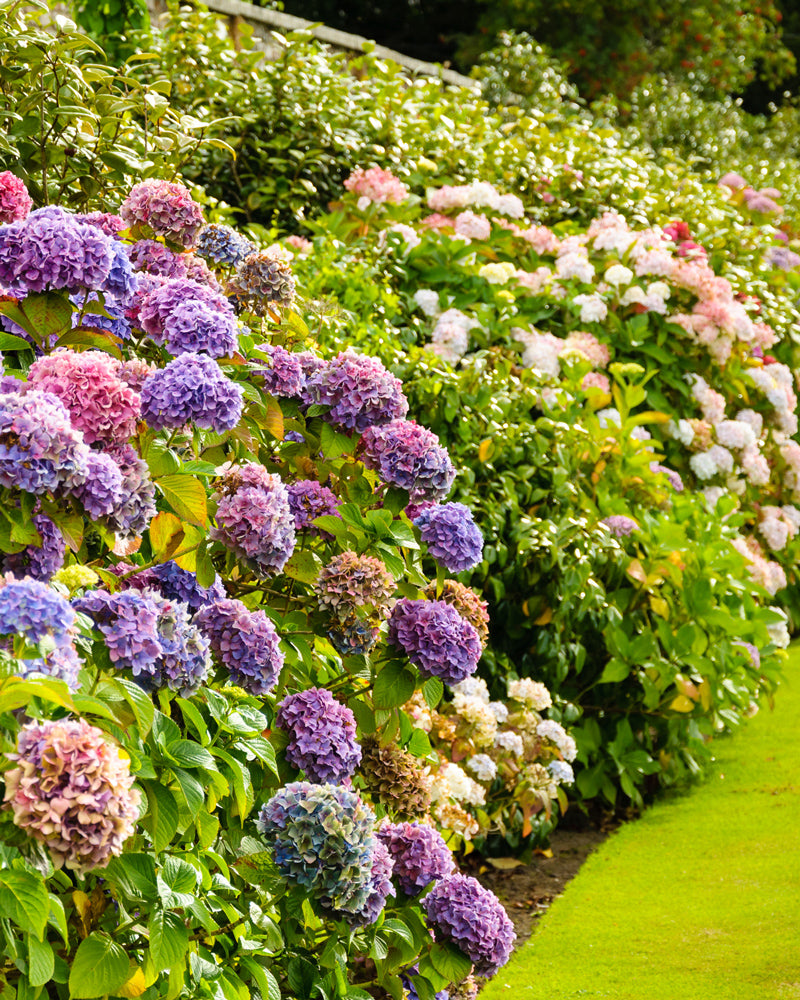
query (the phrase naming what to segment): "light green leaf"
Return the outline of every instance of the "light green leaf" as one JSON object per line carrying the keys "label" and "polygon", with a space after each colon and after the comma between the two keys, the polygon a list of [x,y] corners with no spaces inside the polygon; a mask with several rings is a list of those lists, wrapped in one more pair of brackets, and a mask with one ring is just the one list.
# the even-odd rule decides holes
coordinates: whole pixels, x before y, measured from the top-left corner
{"label": "light green leaf", "polygon": [[106,934],[102,932],[92,932],[79,946],[72,964],[69,979],[70,998],[92,998],[104,996],[114,992],[125,983],[129,975],[129,961],[125,951]]}

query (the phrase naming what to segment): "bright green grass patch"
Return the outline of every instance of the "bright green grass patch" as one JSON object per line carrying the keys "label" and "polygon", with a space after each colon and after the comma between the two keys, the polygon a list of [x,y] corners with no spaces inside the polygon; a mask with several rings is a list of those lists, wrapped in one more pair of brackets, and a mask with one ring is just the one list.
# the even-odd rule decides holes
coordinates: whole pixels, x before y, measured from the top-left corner
{"label": "bright green grass patch", "polygon": [[612,998],[616,1000],[791,1000],[800,994],[800,649],[792,649],[774,712],[765,708],[735,736],[718,741],[715,768],[706,783],[681,796],[674,796],[648,809],[640,820],[621,829],[600,847],[544,917],[533,938],[481,994],[482,1000],[571,1000],[575,998]]}

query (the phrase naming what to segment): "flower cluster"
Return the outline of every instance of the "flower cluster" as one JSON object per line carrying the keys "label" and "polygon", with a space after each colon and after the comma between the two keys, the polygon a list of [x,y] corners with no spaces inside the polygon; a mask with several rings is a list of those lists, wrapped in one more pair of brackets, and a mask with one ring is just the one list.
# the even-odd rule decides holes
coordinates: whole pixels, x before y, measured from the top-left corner
{"label": "flower cluster", "polygon": [[5,773],[5,805],[12,810],[14,823],[46,846],[56,867],[65,867],[81,874],[106,866],[111,858],[120,854],[124,843],[134,831],[139,811],[140,792],[132,788],[133,781],[127,756],[107,741],[103,733],[83,720],[30,722],[20,732],[15,753],[10,755],[17,765]]}
{"label": "flower cluster", "polygon": [[378,427],[369,427],[362,436],[363,460],[367,467],[379,473],[384,482],[407,491],[412,501],[432,500],[437,502],[445,499],[451,488],[455,477],[455,470],[447,452],[440,444],[435,434],[411,420],[397,419]]}
{"label": "flower cluster", "polygon": [[638,529],[638,525],[635,520],[624,515],[611,515],[604,518],[601,523],[605,525],[610,533],[617,538],[623,538],[628,536]]}
{"label": "flower cluster", "polygon": [[304,392],[307,401],[331,407],[324,418],[342,430],[362,432],[371,427],[387,424],[405,417],[409,407],[399,380],[388,372],[377,358],[359,355],[347,350],[323,366],[307,380]]}
{"label": "flower cluster", "polygon": [[[213,536],[221,542],[262,576],[281,571],[294,550],[296,540],[294,517],[290,508],[288,491],[279,476],[262,470],[257,486],[243,485],[222,498],[218,505],[216,517],[217,526],[212,531]],[[258,471],[259,466],[247,466],[244,471],[251,469]]]}
{"label": "flower cluster", "polygon": [[121,500],[114,507],[108,517],[109,524],[120,538],[127,539],[141,535],[147,527],[155,514],[155,488],[150,476],[148,465],[129,444],[123,444],[109,449],[108,454],[116,464],[122,476]]}
{"label": "flower cluster", "polygon": [[195,573],[181,568],[173,559],[152,568],[151,573],[154,585],[167,600],[183,602],[193,612],[213,602],[226,599],[225,590],[218,576],[209,588],[200,586]]}
{"label": "flower cluster", "polygon": [[[161,281],[156,279],[153,284],[144,286],[136,318],[138,325],[158,343],[165,343],[165,327],[174,312],[183,310],[191,303],[198,302],[215,312],[233,318],[233,311],[229,301],[209,287],[187,277],[176,277]],[[225,329],[220,320],[220,329]]]}
{"label": "flower cluster", "polygon": [[156,179],[149,179],[134,185],[121,207],[119,214],[130,228],[148,227],[156,236],[183,247],[193,246],[203,222],[201,209],[183,185]]}
{"label": "flower cluster", "polygon": [[470,509],[461,503],[452,502],[434,506],[422,511],[414,520],[414,524],[420,529],[421,536],[428,548],[428,552],[449,572],[458,573],[475,567],[481,562],[483,547],[483,536],[475,523]]}
{"label": "flower cluster", "polygon": [[474,627],[461,617],[453,606],[443,601],[413,600],[401,597],[390,614],[388,639],[392,644],[402,649],[425,677],[437,677],[449,684],[455,683],[474,673],[482,651],[479,637]]}
{"label": "flower cluster", "polygon": [[385,822],[378,830],[378,838],[385,844],[393,861],[394,876],[400,889],[407,895],[416,895],[433,882],[453,873],[455,868],[451,852],[438,832],[427,824],[415,822],[396,824]]}
{"label": "flower cluster", "polygon": [[0,175],[0,224],[14,223],[23,219],[28,215],[32,207],[32,201],[23,181],[8,171],[3,171]]}
{"label": "flower cluster", "polygon": [[353,608],[373,607],[384,608],[395,589],[394,581],[381,560],[371,556],[359,555],[351,551],[344,551],[336,556],[320,571],[315,586],[319,603],[322,608],[337,613],[348,611]]}
{"label": "flower cluster", "polygon": [[63,597],[44,583],[27,578],[19,580],[7,577],[0,581],[0,634],[12,640],[16,636],[23,638],[28,646],[37,646],[39,655],[32,658],[18,658],[15,665],[21,676],[51,676],[65,681],[72,690],[77,687],[80,664],[74,644],[76,633],[76,616],[71,606]]}
{"label": "flower cluster", "polygon": [[259,315],[263,315],[271,305],[287,308],[291,306],[295,293],[295,282],[290,265],[284,260],[265,252],[252,253],[239,263],[229,286],[229,292],[236,302]]}
{"label": "flower cluster", "polygon": [[141,393],[141,412],[143,418],[153,430],[180,428],[190,423],[219,432],[232,429],[238,422],[242,412],[243,394],[239,385],[225,376],[215,361],[209,355],[186,352],[156,371],[145,380]]}
{"label": "flower cluster", "polygon": [[327,690],[313,687],[287,697],[279,704],[276,715],[276,724],[289,733],[289,741],[285,750],[287,762],[298,769],[304,771],[309,780],[318,783],[342,784],[354,773],[361,759],[361,750],[356,740],[356,723],[352,711],[334,698]]}
{"label": "flower cluster", "polygon": [[344,187],[359,198],[358,206],[362,209],[371,203],[383,204],[381,203],[400,204],[408,198],[409,189],[388,170],[377,167],[372,167],[366,170],[358,166],[344,182]]}
{"label": "flower cluster", "polygon": [[392,742],[383,747],[375,736],[368,736],[361,740],[362,757],[359,772],[371,797],[377,800],[393,815],[403,818],[421,817],[428,812],[430,805],[430,778],[418,759]]}
{"label": "flower cluster", "polygon": [[333,538],[330,534],[318,528],[312,523],[317,517],[328,515],[340,517],[338,509],[339,499],[328,487],[321,485],[317,480],[299,480],[287,485],[289,504],[294,519],[296,531],[307,530],[313,534],[317,534],[327,539]]}
{"label": "flower cluster", "polygon": [[207,224],[201,229],[196,242],[196,252],[205,258],[212,260],[217,264],[236,265],[256,250],[255,246],[247,239],[230,227],[222,224]]}
{"label": "flower cluster", "polygon": [[232,683],[259,697],[267,695],[276,685],[285,660],[279,646],[279,637],[273,624],[262,610],[251,611],[238,600],[219,599],[205,605],[195,614],[194,622],[209,638],[212,650],[229,673]]}
{"label": "flower cluster", "polygon": [[426,599],[443,601],[454,606],[458,613],[475,628],[478,634],[481,644],[485,645],[488,639],[489,616],[487,603],[478,596],[474,591],[457,581],[445,580],[442,585],[441,593],[437,593],[437,583],[431,583],[424,591]]}
{"label": "flower cluster", "polygon": [[238,350],[238,327],[234,316],[228,312],[213,308],[206,302],[196,299],[190,299],[175,306],[164,319],[163,328],[163,343],[169,353],[176,356],[189,352],[203,352],[213,358],[229,356]]}
{"label": "flower cluster", "polygon": [[17,577],[28,576],[39,581],[47,582],[63,565],[66,549],[66,543],[62,533],[50,518],[40,512],[33,515],[33,523],[40,537],[40,544],[30,544],[17,553],[4,553],[0,558],[0,572],[9,573]]}

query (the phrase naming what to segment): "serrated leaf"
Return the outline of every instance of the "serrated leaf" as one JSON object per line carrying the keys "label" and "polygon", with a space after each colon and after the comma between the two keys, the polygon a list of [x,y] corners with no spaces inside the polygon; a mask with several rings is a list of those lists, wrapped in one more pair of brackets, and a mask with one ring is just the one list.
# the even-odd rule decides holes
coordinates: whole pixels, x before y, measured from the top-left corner
{"label": "serrated leaf", "polygon": [[460,983],[470,972],[472,968],[472,961],[456,947],[450,944],[434,944],[430,952],[430,960],[435,969],[451,983]]}
{"label": "serrated leaf", "polygon": [[140,853],[124,853],[118,857],[112,858],[106,870],[105,877],[112,883],[117,886],[124,895],[131,899],[143,899],[151,901],[157,899],[158,895],[155,861],[152,855]]}
{"label": "serrated leaf", "polygon": [[167,847],[177,831],[179,819],[179,810],[173,794],[162,785],[152,781],[145,781],[143,784],[147,793],[149,807],[147,813],[141,822],[144,827],[150,834],[155,852],[159,853]]}
{"label": "serrated leaf", "polygon": [[183,959],[188,948],[189,940],[188,930],[183,922],[177,914],[158,910],[151,915],[148,927],[151,955],[154,966],[161,971],[171,968]]}
{"label": "serrated leaf", "polygon": [[162,476],[155,480],[156,486],[160,489],[168,503],[180,519],[201,527],[206,527],[208,523],[207,501],[205,489],[200,481],[189,475],[174,474]]}
{"label": "serrated leaf", "polygon": [[183,524],[175,514],[161,511],[157,514],[149,524],[149,536],[154,558],[160,561],[167,561],[178,548],[184,537]]}
{"label": "serrated leaf", "polygon": [[53,977],[55,955],[51,946],[47,941],[40,941],[33,935],[26,935],[26,941],[28,952],[28,978],[31,985],[35,987],[40,987],[46,984]]}
{"label": "serrated leaf", "polygon": [[0,913],[7,917],[28,933],[42,941],[50,910],[50,903],[48,891],[40,874],[24,870],[8,869],[0,873]]}
{"label": "serrated leaf", "polygon": [[216,764],[210,753],[200,745],[192,740],[181,739],[168,744],[166,752],[180,764],[185,767],[200,767],[216,771]]}
{"label": "serrated leaf", "polygon": [[120,359],[122,357],[119,347],[121,340],[109,331],[93,327],[79,327],[65,333],[58,338],[56,346],[61,348],[68,347],[74,349],[84,347],[88,349],[99,350]]}
{"label": "serrated leaf", "polygon": [[147,987],[145,977],[141,968],[136,967],[123,985],[117,990],[118,996],[134,1000],[142,995]]}
{"label": "serrated leaf", "polygon": [[442,681],[437,678],[430,678],[424,682],[422,689],[423,696],[427,705],[431,709],[435,709],[443,697],[444,689]]}
{"label": "serrated leaf", "polygon": [[69,985],[70,997],[78,999],[99,997],[116,992],[129,977],[129,961],[125,951],[106,934],[102,932],[94,932],[79,945],[72,964],[69,977]]}

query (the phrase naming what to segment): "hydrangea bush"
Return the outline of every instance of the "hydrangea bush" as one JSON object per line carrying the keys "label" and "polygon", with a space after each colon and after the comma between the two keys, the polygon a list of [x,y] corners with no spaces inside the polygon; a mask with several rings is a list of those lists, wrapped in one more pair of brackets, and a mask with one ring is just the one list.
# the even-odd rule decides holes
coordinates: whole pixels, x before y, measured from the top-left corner
{"label": "hydrangea bush", "polygon": [[[509,756],[482,733],[463,769],[448,746],[435,747],[419,717],[465,711],[455,684],[473,676],[486,639],[487,615],[478,595],[446,574],[481,563],[483,538],[466,505],[446,501],[457,470],[435,434],[408,417],[403,384],[376,357],[350,350],[321,353],[291,299],[296,285],[288,259],[204,218],[202,208],[178,180],[145,179],[91,222],[60,208],[35,209],[18,182],[1,176],[8,219],[0,225],[1,421],[0,734],[3,740],[0,887],[3,948],[26,958],[4,977],[17,996],[265,997],[366,995],[365,986],[400,1000],[410,975],[421,998],[491,975],[507,960],[513,935],[500,902],[483,890],[471,922],[463,904],[475,887],[455,881],[457,848],[470,849],[472,838],[527,824],[534,813],[558,808],[555,777],[534,810],[522,803],[470,815],[464,808],[464,787],[485,803],[489,762]],[[358,184],[362,195],[395,204],[401,191],[372,173]],[[567,759],[554,732],[541,733],[525,760]],[[515,719],[512,693],[499,714]],[[436,890],[436,906],[427,913],[424,894]],[[126,323],[110,327],[102,321],[111,313]]]}

